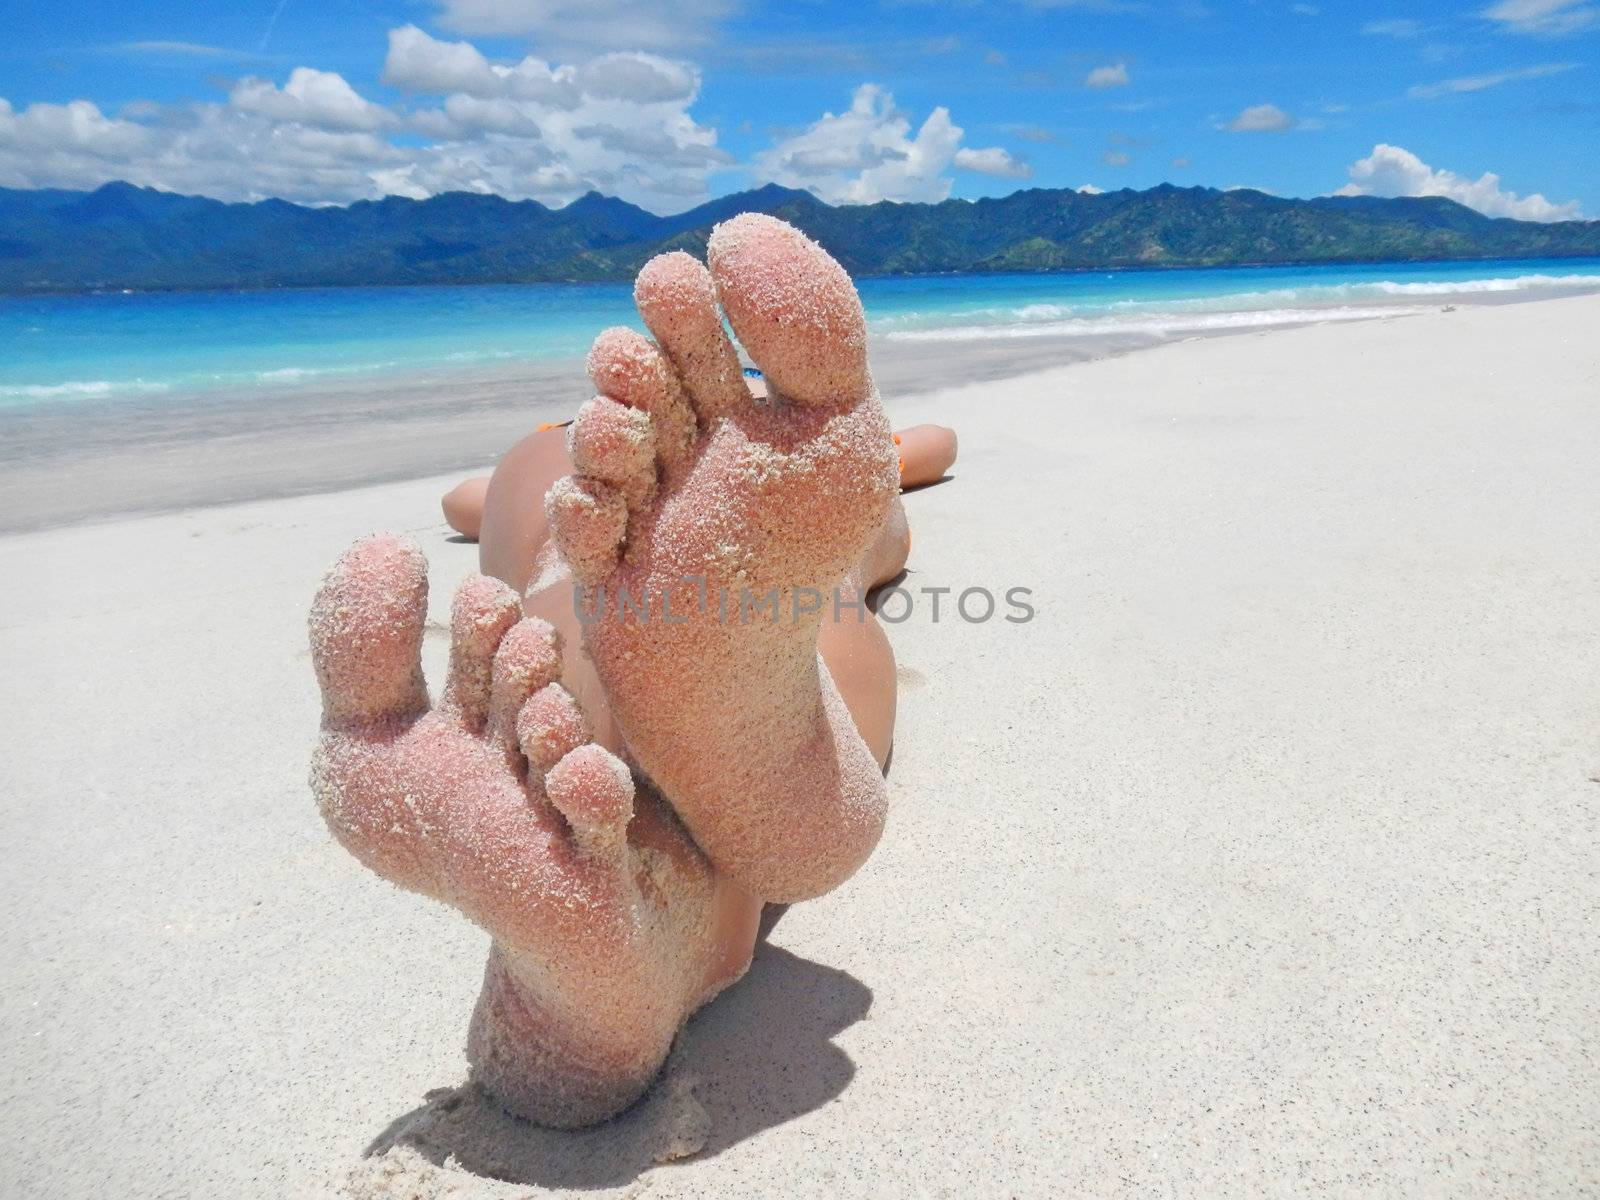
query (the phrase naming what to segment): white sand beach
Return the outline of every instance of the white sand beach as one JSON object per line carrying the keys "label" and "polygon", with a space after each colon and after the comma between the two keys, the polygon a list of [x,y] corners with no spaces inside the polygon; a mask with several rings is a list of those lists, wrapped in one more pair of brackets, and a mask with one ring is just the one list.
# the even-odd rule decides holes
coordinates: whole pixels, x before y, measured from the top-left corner
{"label": "white sand beach", "polygon": [[745,979],[693,1019],[653,1093],[610,1125],[562,1135],[503,1118],[466,1090],[463,1041],[488,938],[459,917],[364,872],[323,828],[305,782],[318,716],[304,617],[319,576],[352,539],[379,528],[411,533],[432,560],[431,679],[441,680],[449,593],[477,558],[439,522],[438,497],[456,474],[0,537],[1,825],[11,861],[0,875],[0,997],[8,1020],[0,1061],[0,1195],[21,1197],[582,1196],[1581,1196],[1600,1188],[1600,297],[1588,296],[1187,342],[1019,377],[889,397],[892,419],[955,425],[963,450],[952,480],[907,497],[916,538],[906,588],[1031,588],[1034,621],[967,623],[922,604],[892,632],[902,680],[889,831],[873,859],[838,892],[785,913]]}

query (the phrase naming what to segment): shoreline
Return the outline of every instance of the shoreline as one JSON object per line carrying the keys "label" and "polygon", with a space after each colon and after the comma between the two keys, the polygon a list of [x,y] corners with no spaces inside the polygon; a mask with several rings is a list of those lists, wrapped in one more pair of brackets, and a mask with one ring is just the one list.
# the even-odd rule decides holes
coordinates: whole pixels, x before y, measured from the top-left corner
{"label": "shoreline", "polygon": [[[398,375],[207,393],[194,396],[42,403],[0,412],[0,535],[234,503],[323,493],[445,474],[485,473],[510,445],[542,422],[564,420],[593,394],[580,357],[531,360],[493,368],[437,368]],[[1187,341],[1282,332],[1311,325],[1393,320],[1449,308],[1548,303],[1572,297],[1486,292],[1419,302],[1414,296],[1363,301],[1375,315],[1188,330],[1170,334],[1133,331],[1091,336],[1048,333],[1022,336],[872,337],[872,366],[892,419],[901,422],[901,408],[916,398],[968,385],[1013,380],[1067,365],[1113,358]]]}

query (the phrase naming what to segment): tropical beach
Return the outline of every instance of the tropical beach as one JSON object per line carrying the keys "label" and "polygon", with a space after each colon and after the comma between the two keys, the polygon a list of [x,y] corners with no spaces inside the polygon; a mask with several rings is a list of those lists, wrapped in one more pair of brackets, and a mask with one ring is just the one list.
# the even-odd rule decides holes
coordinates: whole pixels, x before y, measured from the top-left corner
{"label": "tropical beach", "polygon": [[17,12],[0,50],[0,702],[0,1009],[0,1198],[522,1200],[539,1198],[1582,1197],[1600,1194],[1600,536],[1599,0],[1383,4],[836,0],[377,0],[157,6],[42,2]]}
{"label": "tropical beach", "polygon": [[9,1192],[90,1196],[111,1179],[134,1195],[953,1194],[992,1183],[1015,1195],[1293,1192],[1582,1194],[1600,1171],[1586,1068],[1596,1033],[1595,627],[1600,607],[1594,563],[1597,299],[1586,296],[1182,342],[1095,362],[893,397],[891,419],[958,423],[964,449],[950,482],[906,497],[917,538],[906,588],[1029,587],[1037,613],[1029,623],[932,621],[925,606],[892,630],[901,684],[888,826],[880,850],[847,886],[783,915],[742,981],[693,1018],[646,1100],[603,1127],[560,1134],[508,1118],[464,1084],[460,1027],[478,980],[482,933],[364,872],[332,843],[303,791],[307,740],[317,718],[303,638],[306,598],[342,546],[376,528],[408,532],[432,563],[426,669],[442,680],[449,591],[477,562],[439,520],[437,500],[454,475],[16,534],[0,543],[10,593],[2,642],[8,689],[6,944],[15,1027],[8,1051]]}

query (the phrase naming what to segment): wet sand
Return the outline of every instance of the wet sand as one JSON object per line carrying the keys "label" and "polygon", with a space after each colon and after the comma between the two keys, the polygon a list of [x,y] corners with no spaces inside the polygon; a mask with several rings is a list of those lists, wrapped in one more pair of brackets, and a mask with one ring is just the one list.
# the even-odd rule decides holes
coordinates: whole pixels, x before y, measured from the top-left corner
{"label": "wet sand", "polygon": [[[895,421],[944,420],[962,432],[956,478],[907,498],[917,537],[907,588],[1032,588],[1033,622],[931,622],[925,605],[892,631],[902,677],[890,828],[876,857],[838,893],[787,912],[745,980],[693,1020],[656,1092],[610,1126],[556,1135],[503,1119],[458,1085],[486,938],[453,914],[370,877],[331,842],[305,787],[317,712],[303,621],[318,576],[351,539],[380,527],[413,533],[434,562],[428,669],[441,679],[449,592],[476,560],[438,521],[437,497],[455,474],[2,537],[0,829],[13,857],[1,879],[3,1194],[21,1196],[704,1196],[1584,1195],[1600,1187],[1600,821],[1600,403],[1600,299],[1587,297],[1189,342],[1013,379],[893,394]],[[697,1157],[652,1165],[703,1140]]]}

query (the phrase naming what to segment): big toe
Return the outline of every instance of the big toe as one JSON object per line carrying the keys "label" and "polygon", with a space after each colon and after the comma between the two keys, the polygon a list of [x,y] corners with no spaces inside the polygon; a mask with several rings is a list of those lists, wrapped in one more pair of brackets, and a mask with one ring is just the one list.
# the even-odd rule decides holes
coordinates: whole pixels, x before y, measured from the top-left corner
{"label": "big toe", "polygon": [[820,246],[791,225],[765,214],[743,214],[715,227],[708,245],[708,258],[719,301],[739,339],[764,374],[772,390],[791,402],[811,407],[850,409],[870,393],[864,312],[845,270]]}
{"label": "big toe", "polygon": [[428,704],[420,662],[420,646],[426,614],[427,586],[425,557],[411,541],[392,535],[381,534],[362,539],[345,552],[324,579],[312,605],[309,622],[312,659],[322,691],[325,721],[336,723],[406,719],[420,714]]}

